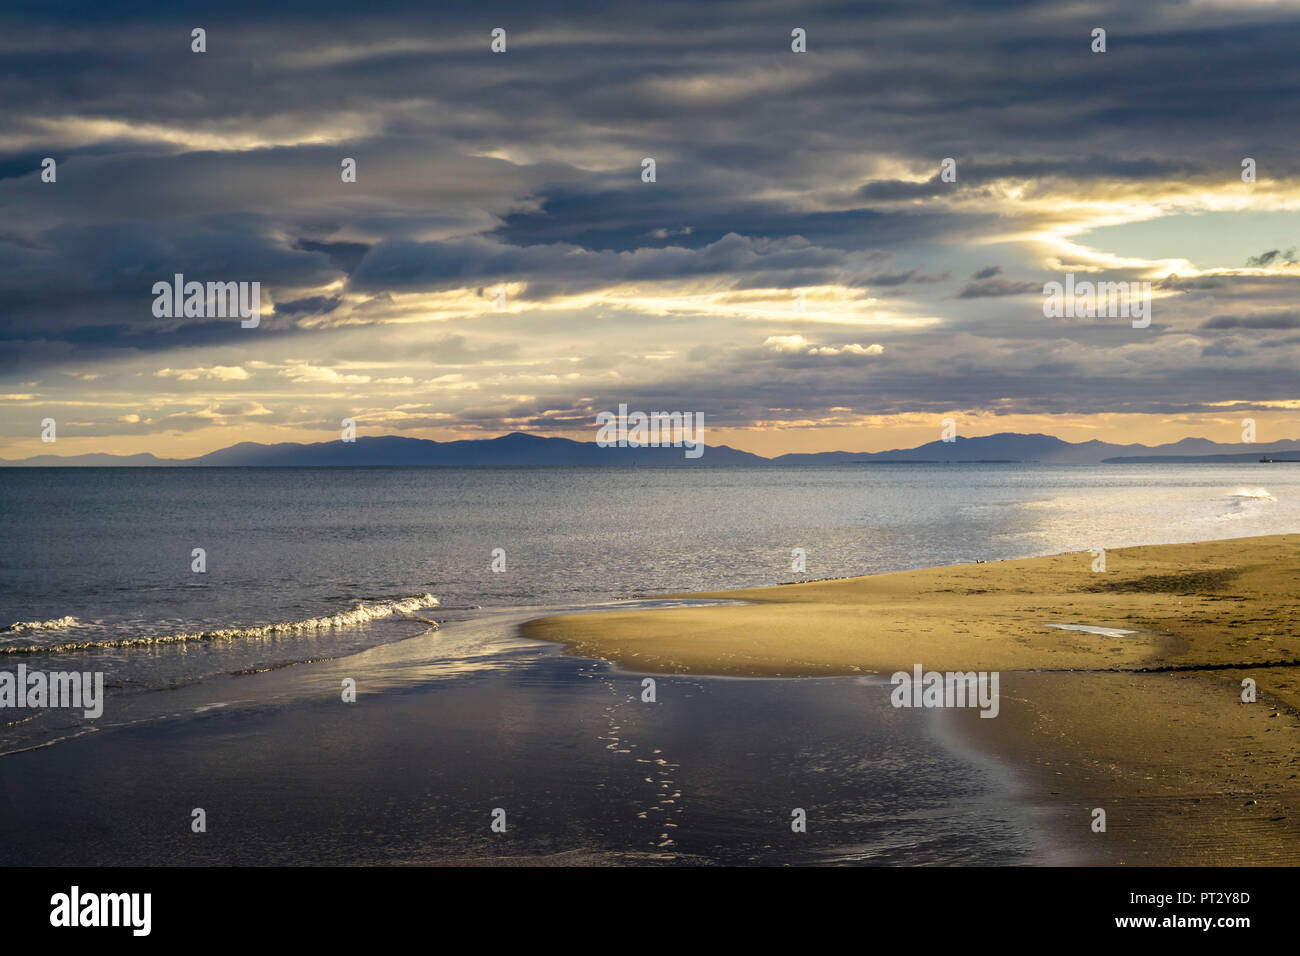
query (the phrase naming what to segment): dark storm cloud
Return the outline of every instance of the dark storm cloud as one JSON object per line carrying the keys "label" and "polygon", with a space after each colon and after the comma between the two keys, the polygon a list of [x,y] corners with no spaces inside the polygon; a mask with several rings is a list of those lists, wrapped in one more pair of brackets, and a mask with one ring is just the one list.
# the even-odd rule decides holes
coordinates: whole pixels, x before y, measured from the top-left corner
{"label": "dark storm cloud", "polygon": [[343,299],[336,297],[315,296],[306,298],[276,303],[275,310],[276,314],[291,315],[321,315],[332,311],[342,304]]}
{"label": "dark storm cloud", "polygon": [[931,179],[921,182],[890,180],[872,181],[859,188],[858,195],[865,200],[886,200],[930,198],[949,190],[949,185],[940,181],[937,175]]}
{"label": "dark storm cloud", "polygon": [[767,240],[747,238],[731,233],[702,248],[641,249],[634,252],[590,251],[565,243],[512,246],[478,238],[432,243],[395,242],[379,244],[366,255],[353,275],[349,287],[359,290],[459,288],[489,279],[521,281],[550,281],[569,291],[592,290],[618,281],[651,282],[710,276],[742,278],[746,273],[761,272],[763,285],[782,282],[788,274],[803,282],[784,282],[791,286],[831,277],[844,258],[834,250],[820,249],[801,239]]}
{"label": "dark storm cloud", "polygon": [[130,223],[86,227],[58,226],[40,235],[41,246],[12,248],[5,256],[6,269],[0,270],[0,339],[51,339],[108,348],[116,343],[125,349],[201,344],[223,324],[228,330],[232,324],[193,318],[159,319],[152,314],[155,282],[172,282],[178,272],[188,281],[259,281],[267,291],[315,286],[338,277],[324,253],[289,249],[270,235],[266,219],[246,212],[174,225]]}
{"label": "dark storm cloud", "polygon": [[1283,329],[1300,328],[1300,315],[1293,311],[1283,311],[1242,315],[1227,314],[1214,316],[1202,324],[1201,328],[1207,330],[1252,329]]}
{"label": "dark storm cloud", "polygon": [[1042,294],[1043,283],[1031,281],[1017,281],[999,277],[977,279],[969,283],[957,294],[959,298],[966,299],[1009,296],[1027,294]]}
{"label": "dark storm cloud", "polygon": [[919,275],[918,270],[911,270],[900,273],[877,273],[863,278],[867,284],[876,287],[893,287],[905,285],[914,281],[928,281],[928,277]]}
{"label": "dark storm cloud", "polygon": [[343,272],[351,274],[361,262],[370,248],[367,244],[352,242],[324,242],[302,239],[295,244],[296,248],[310,252],[324,252],[328,257],[331,265]]}
{"label": "dark storm cloud", "polygon": [[870,250],[932,239],[935,235],[962,231],[975,234],[991,217],[955,214],[939,210],[897,211],[864,207],[829,211],[798,210],[775,202],[761,203],[740,195],[719,191],[719,186],[711,182],[688,186],[640,183],[633,164],[623,189],[609,190],[601,183],[551,185],[538,192],[538,210],[510,214],[493,234],[504,242],[523,246],[567,241],[590,249],[626,251],[647,246],[646,235],[666,222],[690,224],[691,233],[674,235],[665,241],[688,248],[702,248],[730,233],[763,237],[800,236],[827,247],[844,250]]}
{"label": "dark storm cloud", "polygon": [[1248,257],[1246,264],[1251,267],[1268,267],[1272,265],[1283,265],[1290,266],[1296,264],[1296,248],[1292,247],[1284,251],[1280,250],[1270,250],[1255,256]]}

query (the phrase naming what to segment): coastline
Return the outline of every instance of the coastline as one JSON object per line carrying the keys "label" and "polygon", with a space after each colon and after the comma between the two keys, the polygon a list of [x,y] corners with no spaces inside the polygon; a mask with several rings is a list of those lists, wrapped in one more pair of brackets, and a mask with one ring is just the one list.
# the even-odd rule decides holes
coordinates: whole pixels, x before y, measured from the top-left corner
{"label": "coastline", "polygon": [[[1092,572],[1093,554],[1085,552],[763,588],[669,596],[748,602],[726,606],[586,614],[536,619],[522,626],[524,637],[562,644],[568,654],[605,659],[639,672],[750,677],[888,674],[922,664],[926,670],[998,671],[1002,677],[999,718],[984,721],[975,710],[948,711],[946,726],[971,746],[1022,769],[1043,819],[1071,850],[1090,862],[1120,865],[1284,865],[1300,863],[1300,760],[1295,747],[1300,719],[1300,534],[1108,550],[1105,572]],[[1046,627],[1053,623],[1113,628],[1131,633],[1108,635]],[[1245,677],[1258,685],[1254,704],[1240,700]],[[1106,832],[1093,832],[1093,811],[1106,810]]]}

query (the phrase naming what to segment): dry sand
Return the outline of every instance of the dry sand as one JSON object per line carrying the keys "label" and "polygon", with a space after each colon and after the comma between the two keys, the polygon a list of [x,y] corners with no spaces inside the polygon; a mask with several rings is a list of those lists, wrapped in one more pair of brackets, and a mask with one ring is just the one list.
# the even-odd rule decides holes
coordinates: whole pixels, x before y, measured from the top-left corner
{"label": "dry sand", "polygon": [[[604,658],[638,671],[784,677],[924,670],[1000,671],[1001,709],[997,719],[979,719],[975,711],[952,712],[950,724],[964,739],[1027,770],[1029,784],[1058,836],[1086,860],[1120,864],[1295,864],[1300,857],[1300,534],[1108,550],[1105,572],[1093,572],[1090,552],[680,597],[741,599],[747,605],[570,615],[532,621],[523,630],[528,637],[561,643],[574,654]],[[1133,630],[1117,638],[1047,627],[1050,622]],[[1241,681],[1249,676],[1257,683],[1258,701],[1243,704]],[[1106,833],[1092,832],[1092,809],[1106,809]]]}

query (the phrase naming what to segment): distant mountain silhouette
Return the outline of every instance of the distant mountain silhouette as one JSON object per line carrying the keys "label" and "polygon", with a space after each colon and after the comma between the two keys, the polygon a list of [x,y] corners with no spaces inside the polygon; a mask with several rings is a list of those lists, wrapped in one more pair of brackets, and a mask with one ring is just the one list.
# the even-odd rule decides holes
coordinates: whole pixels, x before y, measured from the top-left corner
{"label": "distant mountain silhouette", "polygon": [[1248,445],[1216,443],[1203,438],[1187,438],[1174,443],[1152,446],[1139,444],[1121,445],[1092,440],[1074,444],[1045,434],[1000,433],[993,435],[969,438],[958,437],[952,442],[934,441],[917,447],[868,454],[844,452],[782,455],[772,460],[775,464],[797,465],[866,462],[870,463],[1005,462],[1064,464],[1092,464],[1146,460],[1191,461],[1197,458],[1224,456],[1237,460],[1257,461],[1263,454],[1300,449],[1300,440],[1293,439],[1267,444]]}
{"label": "distant mountain silhouette", "polygon": [[191,459],[161,459],[149,454],[118,456],[97,453],[73,456],[43,455],[16,461],[0,460],[0,466],[275,467],[380,467],[403,466],[450,467],[629,467],[633,466],[666,467],[1009,462],[1083,465],[1118,462],[1256,461],[1272,454],[1300,455],[1300,439],[1253,445],[1216,443],[1199,437],[1157,446],[1111,444],[1095,440],[1074,444],[1049,435],[1008,433],[927,443],[917,447],[872,453],[843,451],[783,455],[770,459],[721,445],[708,447],[700,459],[686,459],[683,448],[615,448],[563,438],[543,437],[517,432],[495,438],[445,442],[396,436],[358,437],[355,442],[283,443],[266,445],[247,441]]}

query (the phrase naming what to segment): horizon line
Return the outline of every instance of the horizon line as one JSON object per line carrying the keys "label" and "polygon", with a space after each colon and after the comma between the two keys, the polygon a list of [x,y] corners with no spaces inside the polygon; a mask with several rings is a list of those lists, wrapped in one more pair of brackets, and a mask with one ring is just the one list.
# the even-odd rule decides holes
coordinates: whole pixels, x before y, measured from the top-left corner
{"label": "horizon line", "polygon": [[[0,457],[0,462],[18,464],[38,458],[72,459],[95,456],[114,458],[150,457],[160,462],[200,462],[204,458],[241,445],[250,445],[262,448],[285,446],[312,447],[326,445],[392,439],[447,445],[469,442],[494,442],[515,436],[541,440],[558,440],[580,445],[596,445],[594,440],[585,441],[562,435],[551,435],[515,430],[486,438],[466,438],[443,440],[389,433],[381,435],[359,435],[351,442],[341,440],[260,442],[249,440],[233,442],[200,454],[182,458],[163,457],[152,451],[125,453],[103,452],[85,452],[62,455],[46,452],[19,458]],[[954,435],[952,443],[1007,436],[1022,438],[1048,438],[1066,445],[1078,447],[1096,443],[1121,448],[1159,449],[1191,441],[1204,441],[1217,446],[1244,445],[1242,454],[1254,453],[1249,448],[1256,448],[1262,453],[1280,444],[1300,444],[1300,438],[1280,438],[1270,442],[1236,443],[1220,442],[1197,435],[1191,435],[1172,441],[1149,445],[1140,442],[1120,443],[1095,438],[1076,442],[1043,432],[1024,432],[1004,431],[978,435]],[[713,445],[700,441],[705,448],[725,449],[770,462],[789,457],[815,457],[823,455],[860,455],[873,457],[894,452],[910,452],[945,441],[938,439],[916,445],[872,452],[836,449],[814,452],[786,452],[772,457],[724,444]],[[657,450],[656,445],[636,446],[634,450]]]}

